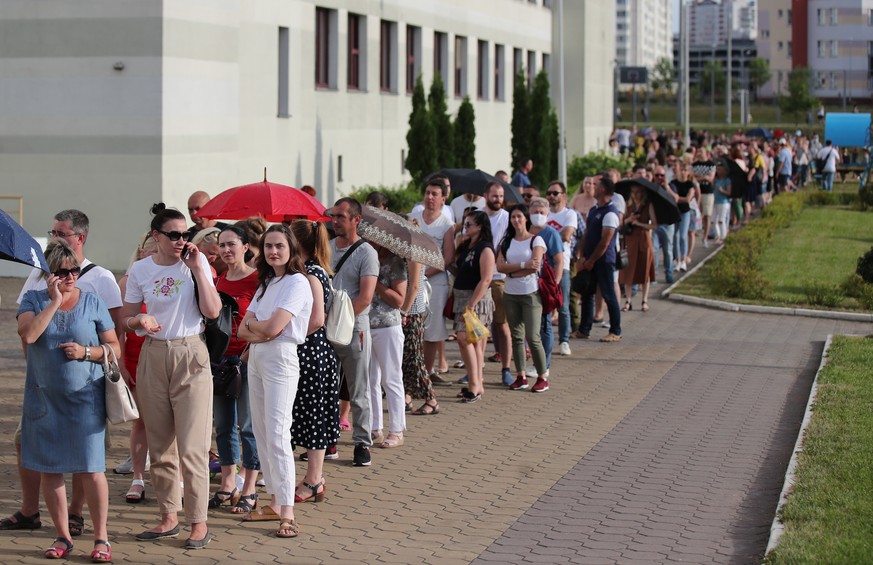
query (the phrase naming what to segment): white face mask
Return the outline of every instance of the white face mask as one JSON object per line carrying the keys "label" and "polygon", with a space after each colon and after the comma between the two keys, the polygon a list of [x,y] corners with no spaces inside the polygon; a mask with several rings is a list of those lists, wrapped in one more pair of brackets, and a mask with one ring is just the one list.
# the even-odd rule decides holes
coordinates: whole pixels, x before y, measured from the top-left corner
{"label": "white face mask", "polygon": [[541,214],[530,214],[531,224],[535,227],[543,227],[546,223],[547,219],[547,215]]}

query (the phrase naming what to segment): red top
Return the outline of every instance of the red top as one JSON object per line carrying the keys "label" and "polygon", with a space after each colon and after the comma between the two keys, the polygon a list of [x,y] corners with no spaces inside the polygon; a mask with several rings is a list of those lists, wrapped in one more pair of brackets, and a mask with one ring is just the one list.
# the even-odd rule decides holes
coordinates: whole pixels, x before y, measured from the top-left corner
{"label": "red top", "polygon": [[250,275],[240,280],[231,281],[226,279],[226,273],[221,274],[218,278],[216,285],[217,290],[221,291],[229,295],[235,299],[239,307],[239,311],[234,320],[232,337],[225,355],[241,355],[247,343],[236,338],[238,327],[248,308],[257,290],[259,284],[257,271],[253,271]]}
{"label": "red top", "polygon": [[[125,343],[123,360],[125,368],[127,369],[131,377],[130,387],[136,387],[136,371],[139,357],[145,340],[145,336],[139,336],[134,332],[126,332],[125,337]],[[145,304],[143,304],[141,313],[147,313]]]}

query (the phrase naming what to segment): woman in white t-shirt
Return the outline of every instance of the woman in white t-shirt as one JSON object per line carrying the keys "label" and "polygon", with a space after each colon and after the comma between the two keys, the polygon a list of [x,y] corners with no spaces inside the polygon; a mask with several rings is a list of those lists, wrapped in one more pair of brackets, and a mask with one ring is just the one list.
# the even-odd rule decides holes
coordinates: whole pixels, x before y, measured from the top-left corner
{"label": "woman in white t-shirt", "polygon": [[509,225],[504,238],[500,243],[497,259],[497,271],[507,275],[504,288],[504,304],[512,338],[514,362],[517,376],[515,382],[508,387],[512,390],[528,389],[527,377],[525,371],[525,340],[527,340],[538,375],[537,381],[532,388],[532,392],[544,392],[549,389],[545,355],[540,336],[542,313],[542,305],[538,288],[538,274],[546,247],[543,239],[530,233],[531,222],[527,206],[519,204],[510,211]]}
{"label": "woman in white t-shirt", "polygon": [[298,242],[288,227],[278,224],[270,227],[261,241],[261,252],[258,263],[260,286],[239,328],[238,337],[250,343],[248,371],[251,418],[267,492],[271,494],[271,503],[260,510],[249,512],[242,521],[280,521],[276,537],[295,538],[299,531],[294,515],[294,501],[296,480],[291,435],[294,405],[300,374],[297,346],[305,341],[314,299]]}
{"label": "woman in white t-shirt", "polygon": [[[151,235],[157,243],[157,253],[133,264],[129,271],[121,318],[124,329],[146,336],[137,366],[137,389],[141,415],[145,425],[151,457],[151,475],[161,514],[160,524],[150,530],[136,535],[137,539],[145,541],[177,536],[179,532],[178,511],[183,509],[179,478],[179,470],[186,485],[185,515],[191,526],[191,534],[186,543],[186,549],[201,549],[212,539],[206,525],[209,494],[208,454],[211,443],[212,419],[212,378],[208,352],[203,337],[202,317],[216,318],[220,312],[221,302],[214,285],[207,259],[195,245],[185,241],[186,222],[183,214],[160,203],[152,207]],[[199,303],[195,296],[195,283],[199,290]],[[141,313],[143,303],[147,313]]]}

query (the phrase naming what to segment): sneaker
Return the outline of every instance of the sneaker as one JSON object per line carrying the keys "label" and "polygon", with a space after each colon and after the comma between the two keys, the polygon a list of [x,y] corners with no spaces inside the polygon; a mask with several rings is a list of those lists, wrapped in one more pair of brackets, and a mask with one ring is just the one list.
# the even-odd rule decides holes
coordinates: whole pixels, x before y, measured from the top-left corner
{"label": "sneaker", "polygon": [[539,375],[534,365],[530,365],[532,366],[527,366],[525,369],[525,374],[529,377],[535,378]]}
{"label": "sneaker", "polygon": [[436,373],[432,373],[429,377],[433,385],[444,386],[451,386],[453,382],[449,379],[445,378],[440,375]]}
{"label": "sneaker", "polygon": [[353,465],[358,467],[363,466],[371,466],[371,461],[370,448],[361,443],[355,445],[354,452]]}
{"label": "sneaker", "polygon": [[125,461],[124,461],[114,468],[114,474],[129,474],[133,473],[132,460],[129,454]]}
{"label": "sneaker", "polygon": [[266,486],[265,479],[264,481],[263,477],[259,477],[256,481],[256,486],[258,487],[265,488]]}
{"label": "sneaker", "polygon": [[502,358],[499,352],[487,358],[488,362],[502,362]]}
{"label": "sneaker", "polygon": [[339,459],[338,450],[336,444],[330,444],[326,449],[325,459],[330,460],[335,460]]}
{"label": "sneaker", "polygon": [[559,351],[560,355],[565,356],[570,356],[572,353],[568,342],[561,342],[559,347]]}
{"label": "sneaker", "polygon": [[468,384],[468,379],[469,379],[468,375],[464,375],[464,376],[457,380],[456,383],[459,384],[464,385]]}
{"label": "sneaker", "polygon": [[528,381],[527,377],[518,376],[515,380],[509,387],[510,390],[522,390],[528,388]]}
{"label": "sneaker", "polygon": [[544,392],[549,390],[548,379],[538,377],[536,382],[531,389],[531,392],[535,393],[539,393]]}
{"label": "sneaker", "polygon": [[512,374],[511,370],[508,368],[502,368],[502,381],[505,386],[509,386],[515,382],[515,378]]}
{"label": "sneaker", "polygon": [[672,274],[669,274],[665,275],[665,280],[667,284],[671,284],[674,283],[674,279]]}
{"label": "sneaker", "polygon": [[709,247],[709,243],[707,239],[705,237],[703,243],[703,248],[706,249],[710,248]]}
{"label": "sneaker", "polygon": [[600,324],[600,327],[604,328],[608,328],[607,329],[611,327],[610,322],[606,321],[605,321]]}

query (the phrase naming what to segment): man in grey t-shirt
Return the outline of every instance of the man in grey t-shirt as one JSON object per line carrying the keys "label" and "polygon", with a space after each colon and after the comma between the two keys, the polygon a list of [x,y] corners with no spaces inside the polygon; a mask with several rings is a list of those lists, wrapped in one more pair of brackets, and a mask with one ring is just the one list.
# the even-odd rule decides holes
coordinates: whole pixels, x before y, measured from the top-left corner
{"label": "man in grey t-shirt", "polygon": [[[379,270],[378,258],[375,249],[366,242],[354,246],[360,239],[356,230],[361,220],[361,205],[353,198],[341,198],[336,203],[330,213],[337,238],[330,242],[332,257],[332,266],[335,272],[333,284],[335,288],[345,290],[351,299],[356,317],[352,342],[346,346],[333,345],[340,361],[349,392],[353,423],[353,440],[355,444],[353,466],[369,466],[371,462],[370,448],[372,444],[371,430],[372,416],[370,403],[369,370],[371,347],[369,320],[369,309],[373,298]],[[336,266],[349,251],[351,253],[336,273]]]}

